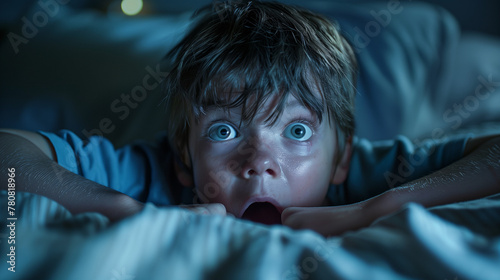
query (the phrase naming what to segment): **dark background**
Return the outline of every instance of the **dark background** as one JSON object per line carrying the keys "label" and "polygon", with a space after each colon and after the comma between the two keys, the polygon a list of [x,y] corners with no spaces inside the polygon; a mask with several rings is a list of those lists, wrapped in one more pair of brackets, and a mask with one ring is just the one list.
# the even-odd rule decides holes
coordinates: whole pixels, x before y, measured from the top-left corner
{"label": "dark background", "polygon": [[[158,86],[139,107],[130,109],[130,118],[112,111],[109,106],[119,99],[122,93],[128,94],[136,86],[142,84],[142,79],[147,73],[145,67],[154,67],[164,54],[182,35],[182,26],[175,24],[185,22],[193,10],[209,4],[212,0],[144,0],[144,9],[138,16],[128,17],[120,12],[120,1],[70,0],[64,6],[71,12],[54,18],[27,44],[20,45],[20,52],[15,55],[7,35],[10,31],[19,34],[22,24],[21,17],[32,18],[32,7],[58,0],[0,1],[0,128],[54,131],[65,127],[83,136],[102,132],[101,121],[110,119],[116,127],[112,132],[101,133],[116,144],[121,145],[138,138],[151,139],[158,130],[163,128],[162,120],[164,113],[159,106],[162,97]],[[449,92],[443,92],[446,99],[434,116],[424,117],[425,112],[418,115],[403,109],[398,113],[388,107],[383,113],[388,113],[386,126],[388,133],[369,132],[366,128],[374,127],[382,132],[383,123],[368,123],[358,131],[360,136],[372,139],[392,138],[396,133],[405,134],[411,137],[419,137],[449,123],[443,123],[442,113],[457,103],[462,104],[479,84],[478,77],[500,81],[500,1],[487,0],[469,1],[426,0],[420,1],[442,6],[456,18],[463,38],[456,58],[450,58],[458,61],[451,74],[456,77]],[[481,102],[480,109],[461,119],[464,123],[476,124],[486,121],[500,121],[500,87],[495,87],[495,92],[487,102]],[[377,1],[354,1],[340,0],[334,1],[282,0],[281,2],[302,6],[321,12],[330,8],[332,2],[351,3],[377,2],[385,5],[393,0]],[[419,119],[415,123],[399,121],[405,117]],[[364,116],[370,120],[378,116],[373,112]],[[184,20],[175,21],[175,15],[181,15]],[[402,0],[401,5],[418,2]],[[442,122],[437,125],[432,118]],[[436,30],[432,30],[428,34],[436,34]],[[158,26],[167,26],[159,31]],[[424,52],[428,46],[421,47]]]}
{"label": "dark background", "polygon": [[[448,0],[422,0],[422,2],[426,2],[442,6],[455,16],[459,22],[463,31],[475,31],[497,36],[500,36],[500,1],[490,0],[475,0],[477,1],[463,0],[452,1]],[[212,2],[209,0],[185,0],[181,1],[173,0],[144,0],[144,10],[151,14],[173,14],[198,8],[203,5]],[[32,0],[17,0],[15,1],[4,1],[0,2],[0,22],[4,23],[7,22],[13,23],[20,19],[29,7],[36,1]],[[118,1],[80,0],[71,0],[67,5],[76,9],[92,9],[99,10],[104,12],[114,8],[119,5]],[[307,3],[315,6],[321,9],[321,6],[331,1],[284,0],[280,2],[299,4]],[[349,0],[338,0],[335,2],[369,2],[371,1]],[[405,3],[405,0],[400,1]]]}

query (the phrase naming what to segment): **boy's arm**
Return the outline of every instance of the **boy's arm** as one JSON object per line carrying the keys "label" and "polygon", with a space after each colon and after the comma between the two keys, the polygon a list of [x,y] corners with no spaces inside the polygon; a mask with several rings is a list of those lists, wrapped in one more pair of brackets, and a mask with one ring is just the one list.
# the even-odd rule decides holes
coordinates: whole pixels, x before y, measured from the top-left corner
{"label": "boy's arm", "polygon": [[428,207],[481,198],[490,195],[500,192],[500,135],[469,140],[464,151],[464,157],[456,162],[432,174],[385,192],[380,195],[358,203],[344,206],[307,208],[293,207],[286,209],[282,216],[283,223],[294,228],[310,228],[326,236],[337,235],[349,230],[353,230],[368,226],[378,218],[396,211],[409,202],[415,202]]}
{"label": "boy's arm", "polygon": [[[132,215],[142,210],[144,205],[140,202],[122,193],[87,179],[64,168],[57,163],[56,154],[52,145],[44,136],[36,133],[18,130],[0,130],[0,189],[8,191],[8,173],[15,173],[15,190],[38,194],[49,198],[61,204],[73,214],[88,212],[97,212],[106,216],[112,221],[117,221]],[[226,215],[226,209],[222,204],[215,203],[211,204],[180,206],[195,213],[209,215],[213,214]],[[8,172],[13,168],[16,172]]]}
{"label": "boy's arm", "polygon": [[[39,134],[25,131],[13,130],[0,130],[0,182],[1,190],[7,190],[9,173],[15,174],[15,190],[38,194],[54,200],[62,205],[74,214],[85,212],[99,212],[114,221],[124,218],[138,212],[143,208],[143,204],[124,194],[75,174],[57,164],[55,151],[49,141]],[[9,169],[15,171],[10,173]]]}

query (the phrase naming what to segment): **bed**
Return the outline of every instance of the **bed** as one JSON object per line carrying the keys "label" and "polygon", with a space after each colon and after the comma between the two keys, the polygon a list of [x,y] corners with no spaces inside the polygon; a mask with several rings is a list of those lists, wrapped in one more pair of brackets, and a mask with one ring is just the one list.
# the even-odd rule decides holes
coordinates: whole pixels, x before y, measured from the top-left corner
{"label": "bed", "polygon": [[[149,203],[143,212],[131,218],[115,224],[110,224],[106,217],[93,213],[73,215],[55,202],[42,197],[22,192],[17,198],[18,224],[16,228],[16,272],[12,273],[7,270],[5,237],[10,233],[4,231],[2,242],[2,279],[365,279],[498,279],[500,258],[500,195],[479,200],[426,209],[416,204],[409,204],[393,215],[379,219],[367,228],[338,237],[324,238],[311,231],[295,231],[282,226],[265,226],[229,217],[196,215],[185,210],[158,208]],[[6,202],[6,196],[2,194],[2,200]],[[6,218],[2,210],[2,221]]]}
{"label": "bed", "polygon": [[[195,215],[185,210],[148,204],[142,213],[111,225],[108,219],[97,213],[73,215],[56,202],[34,194],[18,192],[15,199],[16,220],[9,220],[8,211],[0,211],[1,218],[6,224],[1,231],[1,279],[454,279],[500,279],[500,195],[427,209],[413,203],[407,204],[396,213],[379,219],[367,228],[327,239],[309,230],[295,231],[283,226],[266,226],[229,217]],[[64,128],[73,130],[83,136],[102,134],[119,146],[138,139],[152,139],[165,127],[159,86],[152,89],[144,99],[136,100],[137,106],[124,107],[123,97],[143,82],[144,75],[161,72],[161,58],[189,27],[191,11],[174,15],[132,18],[89,11],[76,11],[62,5],[59,10],[28,43],[19,45],[19,52],[15,52],[7,39],[0,46],[0,118],[2,127],[53,131]],[[374,140],[389,139],[401,134],[417,139],[442,137],[464,133],[484,134],[500,132],[500,39],[471,34],[461,34],[455,19],[444,10],[427,4],[402,2],[397,6],[388,6],[389,2],[360,4],[325,2],[320,11],[336,19],[355,48],[360,62],[360,74],[356,119],[358,136]],[[7,209],[8,193],[2,190],[0,197],[2,209]],[[22,26],[8,26],[8,30],[22,34]],[[463,115],[454,110],[456,103],[467,110]],[[40,7],[35,6],[26,16],[29,20]],[[16,241],[13,255],[9,242],[12,238]],[[310,9],[319,9],[315,2],[311,2]],[[15,272],[9,272],[14,257]]]}

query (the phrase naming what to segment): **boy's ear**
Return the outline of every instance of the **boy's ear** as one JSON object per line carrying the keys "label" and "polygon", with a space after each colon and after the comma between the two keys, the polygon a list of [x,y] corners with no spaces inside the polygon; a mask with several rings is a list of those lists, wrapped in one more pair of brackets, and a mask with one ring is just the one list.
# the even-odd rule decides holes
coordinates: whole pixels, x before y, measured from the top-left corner
{"label": "boy's ear", "polygon": [[190,171],[191,167],[190,161],[187,149],[187,147],[186,146],[182,152],[181,151],[180,157],[175,160],[174,161],[174,166],[177,177],[179,182],[185,187],[193,187],[194,185],[193,179],[192,176],[192,172]]}
{"label": "boy's ear", "polygon": [[352,151],[352,136],[349,136],[347,140],[346,141],[342,157],[340,161],[338,163],[334,168],[335,168],[332,174],[330,182],[332,184],[341,184],[346,180],[348,172],[349,172],[350,162]]}

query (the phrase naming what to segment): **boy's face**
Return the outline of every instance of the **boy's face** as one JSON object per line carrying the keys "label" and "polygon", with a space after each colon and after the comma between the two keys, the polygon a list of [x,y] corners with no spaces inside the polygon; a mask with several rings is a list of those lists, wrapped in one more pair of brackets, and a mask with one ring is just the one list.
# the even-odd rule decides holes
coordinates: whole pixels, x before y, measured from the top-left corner
{"label": "boy's face", "polygon": [[203,202],[224,204],[228,212],[238,217],[268,224],[280,223],[283,209],[293,206],[320,206],[324,204],[327,190],[330,182],[339,183],[345,179],[348,165],[335,169],[335,151],[336,143],[335,130],[329,123],[327,117],[320,123],[315,115],[291,95],[282,114],[272,126],[266,120],[273,111],[278,98],[269,98],[251,123],[240,123],[241,107],[227,110],[212,108],[207,109],[198,122],[191,122],[188,145],[190,162],[188,165],[192,171],[196,192]]}

